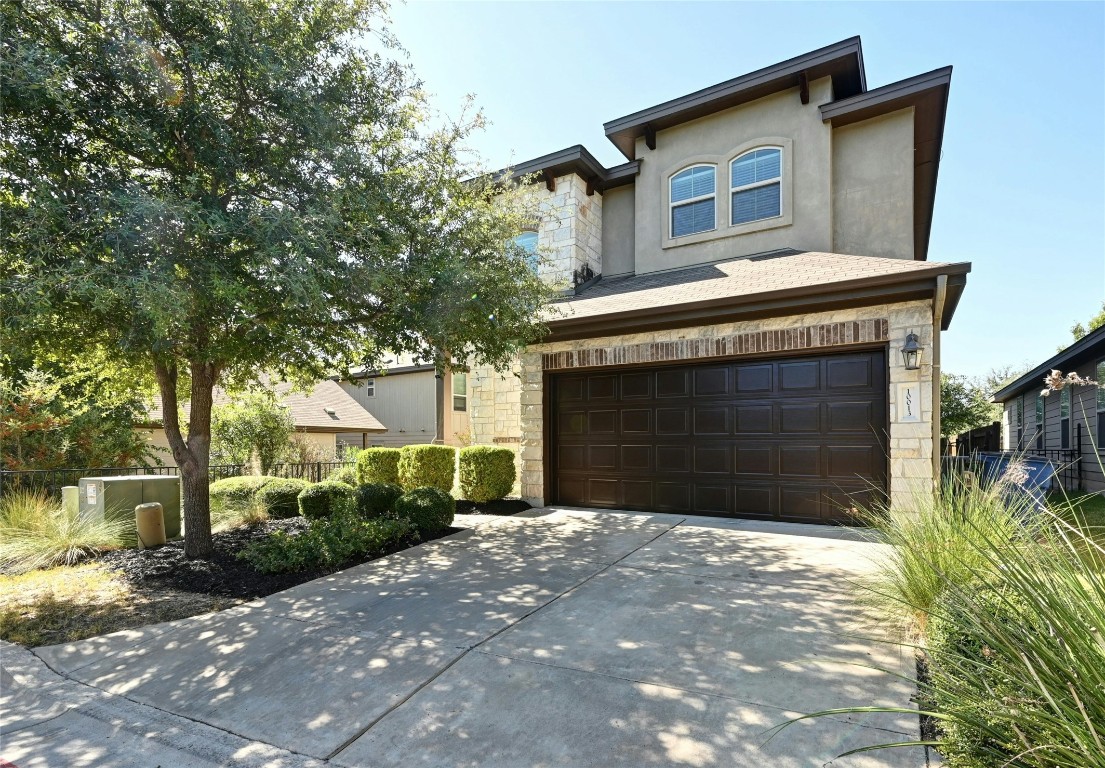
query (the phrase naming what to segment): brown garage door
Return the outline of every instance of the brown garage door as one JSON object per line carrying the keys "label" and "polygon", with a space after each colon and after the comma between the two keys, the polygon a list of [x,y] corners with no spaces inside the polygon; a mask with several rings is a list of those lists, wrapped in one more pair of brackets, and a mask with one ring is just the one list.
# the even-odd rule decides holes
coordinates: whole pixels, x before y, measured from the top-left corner
{"label": "brown garage door", "polygon": [[854,504],[866,505],[885,492],[887,455],[885,443],[887,416],[884,352],[878,351],[824,356],[558,374],[552,377],[551,494],[557,504],[816,522],[849,522],[847,509]]}

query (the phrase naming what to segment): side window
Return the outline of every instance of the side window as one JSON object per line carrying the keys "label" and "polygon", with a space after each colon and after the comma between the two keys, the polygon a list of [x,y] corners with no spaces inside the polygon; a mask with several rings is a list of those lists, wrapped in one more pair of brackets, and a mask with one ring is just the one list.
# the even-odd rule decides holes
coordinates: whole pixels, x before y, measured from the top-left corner
{"label": "side window", "polygon": [[758,148],[741,155],[731,162],[731,226],[780,216],[782,212],[782,190],[781,185],[783,154],[781,148]]}
{"label": "side window", "polygon": [[537,271],[539,263],[537,252],[539,236],[537,231],[526,230],[514,238],[514,243],[523,249],[527,255],[527,260],[532,270]]}
{"label": "side window", "polygon": [[716,226],[716,189],[715,182],[716,168],[711,165],[700,165],[688,168],[672,176],[670,182],[670,226],[672,238],[713,230]]}
{"label": "side window", "polygon": [[1044,450],[1046,446],[1045,425],[1045,398],[1038,394],[1036,397],[1035,410],[1035,423],[1036,445],[1037,450]]}
{"label": "side window", "polygon": [[453,410],[461,412],[467,410],[467,377],[465,372],[454,372],[452,375],[452,384]]}
{"label": "side window", "polygon": [[1105,452],[1105,361],[1100,361],[1096,367],[1096,374],[1095,378],[1098,383],[1096,395],[1097,449],[1100,452]]}
{"label": "side window", "polygon": [[364,393],[366,397],[374,397],[375,393],[375,381],[372,377],[363,381]]}
{"label": "side window", "polygon": [[1023,420],[1024,400],[1023,395],[1018,397],[1014,403],[1014,426],[1016,437],[1016,444],[1015,448],[1019,450],[1023,448]]}

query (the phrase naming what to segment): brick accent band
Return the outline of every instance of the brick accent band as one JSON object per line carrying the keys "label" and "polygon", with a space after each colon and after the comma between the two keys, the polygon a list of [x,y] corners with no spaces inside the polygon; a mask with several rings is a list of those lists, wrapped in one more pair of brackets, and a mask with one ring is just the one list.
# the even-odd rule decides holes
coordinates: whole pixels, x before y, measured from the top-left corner
{"label": "brick accent band", "polygon": [[888,322],[885,318],[750,332],[714,338],[703,338],[613,346],[542,354],[543,370],[555,370],[640,363],[706,359],[716,357],[730,357],[748,354],[778,352],[843,346],[852,344],[888,341]]}

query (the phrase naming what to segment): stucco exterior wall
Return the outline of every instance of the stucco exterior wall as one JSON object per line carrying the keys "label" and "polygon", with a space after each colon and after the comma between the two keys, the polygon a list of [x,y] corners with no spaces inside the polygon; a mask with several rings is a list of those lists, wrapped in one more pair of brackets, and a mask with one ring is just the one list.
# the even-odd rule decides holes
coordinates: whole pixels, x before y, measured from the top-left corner
{"label": "stucco exterior wall", "polygon": [[605,278],[634,274],[635,214],[635,188],[632,184],[609,190],[603,194],[602,249],[602,266],[601,273]]}
{"label": "stucco exterior wall", "polygon": [[[870,320],[885,320],[887,328],[888,402],[890,420],[889,447],[889,489],[892,506],[907,508],[913,506],[917,494],[930,494],[934,486],[933,395],[933,368],[927,361],[916,371],[906,371],[899,351],[908,331],[917,332],[925,348],[933,348],[932,302],[926,300],[905,303],[683,329],[530,346],[521,356],[520,400],[521,404],[521,489],[523,497],[535,505],[544,503],[544,469],[543,354],[605,349],[610,360],[612,349],[642,344],[722,338],[744,333],[790,329],[807,326]],[[918,421],[903,421],[898,402],[901,386],[915,384],[920,407]],[[692,355],[678,358],[690,362],[704,358]],[[688,350],[715,345],[684,345]],[[811,354],[831,348],[811,349]],[[847,349],[848,344],[832,348]]]}
{"label": "stucco exterior wall", "polygon": [[914,259],[913,212],[914,115],[912,107],[881,117],[836,129],[832,132],[832,190],[833,252],[908,259]]}
{"label": "stucco exterior wall", "polygon": [[[825,78],[809,84],[809,104],[801,104],[797,87],[657,133],[655,150],[648,150],[642,138],[637,141],[636,157],[643,160],[635,191],[635,270],[637,275],[789,247],[808,250],[830,251],[832,244],[831,199],[831,127],[821,121],[818,105],[832,100],[831,79]],[[783,216],[775,220],[729,227],[729,161],[741,152],[759,145],[784,144]],[[666,247],[670,225],[667,199],[670,176],[687,166],[703,162],[716,164],[717,226],[713,232],[688,236]]]}

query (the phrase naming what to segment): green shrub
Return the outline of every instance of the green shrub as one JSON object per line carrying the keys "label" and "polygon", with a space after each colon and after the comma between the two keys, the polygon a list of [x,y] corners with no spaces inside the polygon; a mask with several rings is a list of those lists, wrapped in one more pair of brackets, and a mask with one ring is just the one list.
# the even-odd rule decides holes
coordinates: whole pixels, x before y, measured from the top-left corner
{"label": "green shrub", "polygon": [[357,472],[355,464],[348,466],[344,466],[332,472],[326,479],[330,481],[344,483],[350,486],[354,487],[358,485]]}
{"label": "green shrub", "polygon": [[328,480],[308,487],[302,490],[298,497],[299,513],[304,517],[310,519],[318,519],[331,516],[333,512],[346,506],[353,495],[354,490],[353,486],[343,483]]}
{"label": "green shrub", "polygon": [[402,489],[396,485],[380,483],[371,483],[358,486],[355,490],[353,508],[365,519],[392,517],[395,503],[403,494]]}
{"label": "green shrub", "polygon": [[357,484],[377,483],[384,484],[399,484],[399,475],[400,449],[390,448],[368,448],[358,453],[356,461]]}
{"label": "green shrub", "polygon": [[399,476],[399,484],[406,490],[428,487],[437,488],[447,493],[452,491],[456,469],[456,449],[450,446],[434,445],[410,445],[402,447],[398,466]]}
{"label": "green shrub", "polygon": [[253,501],[258,490],[277,478],[262,476],[247,475],[227,478],[211,483],[209,491],[210,501],[212,508],[228,506],[245,506]]}
{"label": "green shrub", "polygon": [[268,516],[275,519],[293,518],[299,514],[298,498],[300,493],[311,485],[308,481],[290,478],[277,478],[272,480],[257,491],[255,498]]}
{"label": "green shrub", "polygon": [[351,509],[337,510],[331,517],[311,521],[306,531],[296,534],[277,531],[263,540],[250,545],[236,556],[248,562],[262,573],[277,573],[310,570],[330,570],[356,559],[383,555],[412,534],[412,527],[409,523],[397,520],[364,520]]}
{"label": "green shrub", "polygon": [[99,551],[135,544],[134,520],[82,517],[76,512],[68,513],[59,502],[40,491],[15,490],[6,492],[0,500],[0,572],[17,573],[60,565],[71,565]]}
{"label": "green shrub", "polygon": [[411,490],[399,498],[394,504],[394,514],[398,519],[408,521],[414,526],[421,535],[431,535],[451,526],[455,513],[456,502],[451,495],[437,488],[429,487],[422,487]]}
{"label": "green shrub", "polygon": [[505,498],[512,491],[516,478],[515,455],[512,449],[487,446],[469,446],[461,449],[459,455],[459,483],[463,498],[478,503],[482,503]]}

